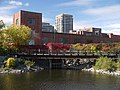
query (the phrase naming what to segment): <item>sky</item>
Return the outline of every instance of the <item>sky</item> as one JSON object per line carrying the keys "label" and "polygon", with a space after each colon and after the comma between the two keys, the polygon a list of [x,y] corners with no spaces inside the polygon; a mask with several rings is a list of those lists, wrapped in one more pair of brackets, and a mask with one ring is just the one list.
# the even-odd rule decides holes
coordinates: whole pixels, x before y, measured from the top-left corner
{"label": "sky", "polygon": [[34,12],[38,12],[42,13],[43,17],[43,22],[47,22],[55,26],[55,16],[61,14],[61,13],[65,13],[73,15],[73,21],[74,25],[73,26],[74,30],[76,30],[84,28],[95,27],[102,28],[102,32],[105,33],[113,33],[119,35],[120,35],[120,0],[0,0],[0,20],[3,20],[6,25],[8,25],[12,24],[12,18],[13,14],[14,14],[20,10],[26,10]]}

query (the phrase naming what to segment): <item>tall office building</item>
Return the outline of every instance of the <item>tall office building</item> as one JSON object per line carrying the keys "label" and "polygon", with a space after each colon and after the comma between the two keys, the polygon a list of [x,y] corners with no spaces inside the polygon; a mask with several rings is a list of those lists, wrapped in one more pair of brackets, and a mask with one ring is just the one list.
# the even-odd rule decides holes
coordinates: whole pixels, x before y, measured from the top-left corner
{"label": "tall office building", "polygon": [[70,30],[73,30],[73,16],[68,14],[59,14],[61,15],[57,15],[56,18],[56,24],[55,22],[57,32],[64,33],[69,33]]}

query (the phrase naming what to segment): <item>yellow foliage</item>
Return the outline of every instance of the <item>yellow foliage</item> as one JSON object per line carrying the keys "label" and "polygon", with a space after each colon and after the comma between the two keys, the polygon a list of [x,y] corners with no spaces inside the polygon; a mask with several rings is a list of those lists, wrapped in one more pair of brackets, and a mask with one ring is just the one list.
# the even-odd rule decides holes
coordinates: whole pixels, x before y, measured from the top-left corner
{"label": "yellow foliage", "polygon": [[4,63],[6,67],[11,68],[15,66],[16,62],[17,61],[13,58],[9,58],[5,61],[4,62]]}

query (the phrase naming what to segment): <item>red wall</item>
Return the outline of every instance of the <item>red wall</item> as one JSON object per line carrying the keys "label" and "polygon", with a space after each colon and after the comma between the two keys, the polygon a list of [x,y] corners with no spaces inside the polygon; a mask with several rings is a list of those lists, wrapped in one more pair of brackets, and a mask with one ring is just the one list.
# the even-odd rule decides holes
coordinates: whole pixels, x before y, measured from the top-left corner
{"label": "red wall", "polygon": [[[91,36],[93,37],[88,36],[84,36],[77,34],[66,34],[62,33],[64,34],[59,33],[55,33],[55,41],[56,43],[60,43],[59,40],[59,38],[68,38],[68,43],[76,43],[75,39],[76,40],[77,38],[79,41],[77,42],[82,43],[88,43],[88,40],[92,40],[94,44],[95,43],[111,43],[109,42],[113,43],[111,42],[117,42],[119,41],[120,43],[120,37],[118,38],[117,36],[117,41],[116,40],[116,38],[115,37],[111,38],[98,37],[96,36],[97,37],[93,36],[95,37]],[[43,34],[42,38],[47,37],[48,39],[49,40],[45,43],[51,42],[50,39],[50,38],[54,37],[54,33],[47,32],[43,32]]]}

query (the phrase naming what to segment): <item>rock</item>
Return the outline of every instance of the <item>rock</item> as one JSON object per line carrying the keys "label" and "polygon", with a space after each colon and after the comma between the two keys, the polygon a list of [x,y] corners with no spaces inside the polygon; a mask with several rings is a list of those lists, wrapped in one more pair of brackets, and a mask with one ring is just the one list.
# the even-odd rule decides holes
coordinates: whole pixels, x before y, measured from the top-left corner
{"label": "rock", "polygon": [[92,68],[88,69],[81,69],[84,71],[89,71],[102,74],[115,75],[117,76],[120,75],[120,71],[111,72],[102,70],[103,69],[97,70],[96,70]]}

